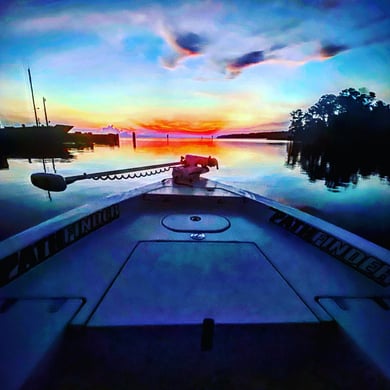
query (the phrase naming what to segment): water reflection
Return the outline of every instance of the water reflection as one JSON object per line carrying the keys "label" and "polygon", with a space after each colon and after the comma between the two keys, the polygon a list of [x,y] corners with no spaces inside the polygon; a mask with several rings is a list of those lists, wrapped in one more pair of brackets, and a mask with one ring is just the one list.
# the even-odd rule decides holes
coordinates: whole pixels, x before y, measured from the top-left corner
{"label": "water reflection", "polygon": [[147,154],[151,156],[174,156],[179,160],[181,155],[190,154],[196,154],[203,155],[220,153],[221,149],[220,145],[211,138],[203,139],[161,139],[155,138],[157,139],[137,139],[137,149],[136,153]]}
{"label": "water reflection", "polygon": [[342,188],[351,185],[356,186],[361,178],[368,178],[373,175],[378,176],[384,181],[390,184],[390,163],[385,145],[373,145],[349,142],[350,143],[334,144],[325,146],[314,143],[308,144],[300,142],[293,141],[287,145],[287,155],[286,166],[293,168],[299,165],[313,183],[317,180],[324,180],[326,186],[329,190],[337,192]]}
{"label": "water reflection", "polygon": [[69,148],[67,148],[60,144],[46,144],[39,143],[35,144],[30,144],[18,145],[17,147],[13,145],[0,145],[0,165],[1,169],[8,169],[9,167],[8,159],[26,159],[30,162],[37,159],[41,160],[48,159],[58,159],[61,161],[71,161],[74,157]]}
{"label": "water reflection", "polygon": [[[133,149],[132,140],[121,140],[120,147],[97,145],[92,148],[65,149],[66,158],[45,154],[47,169],[52,172],[52,164],[50,157],[55,158],[57,173],[64,177],[88,173],[179,161],[181,155],[192,154],[216,157],[219,162],[220,169],[209,171],[205,177],[233,185],[265,196],[303,210],[365,237],[383,246],[387,246],[390,218],[390,185],[383,185],[378,175],[362,181],[363,166],[356,163],[359,171],[355,177],[351,174],[356,171],[351,159],[348,163],[353,167],[345,170],[345,180],[339,171],[338,165],[320,150],[316,153],[303,148],[298,144],[280,143],[258,140],[213,140],[206,137],[202,139],[137,139],[137,149]],[[132,180],[104,181],[86,180],[77,182],[69,186],[66,191],[53,194],[50,202],[47,193],[33,186],[30,181],[30,174],[43,171],[41,155],[35,155],[29,160],[27,155],[17,155],[21,158],[8,158],[9,169],[0,170],[0,240],[70,209],[100,199],[105,196],[135,188],[169,177],[169,173],[162,175]],[[335,183],[354,182],[360,181],[353,191],[334,192],[325,190],[323,183],[326,174],[327,185],[333,188],[332,179]],[[325,160],[329,160],[328,170],[337,168],[335,179],[322,165]],[[354,157],[359,164],[364,157],[358,155]],[[295,166],[300,167],[302,161],[304,169],[290,169]],[[307,180],[308,171],[313,181]],[[286,146],[288,154],[286,165]]]}
{"label": "water reflection", "polygon": [[8,161],[6,157],[0,155],[0,170],[7,169],[9,169],[9,165]]}
{"label": "water reflection", "polygon": [[64,134],[62,127],[58,131],[54,131],[58,126],[63,127],[61,124],[49,129],[44,126],[30,128],[26,127],[16,128],[6,128],[0,132],[0,169],[9,169],[8,159],[27,159],[30,163],[36,159],[42,160],[45,168],[45,160],[49,159],[52,161],[54,171],[54,160],[56,159],[61,162],[69,162],[75,158],[75,151],[79,152],[85,150],[93,150],[96,145],[105,145],[113,148],[119,146],[119,138],[118,134],[99,134],[75,132],[73,133],[67,133],[72,126],[64,126],[69,128]]}
{"label": "water reflection", "polygon": [[[137,141],[137,148],[133,153],[137,160],[144,157],[150,161],[154,161],[158,158],[158,162],[170,161],[172,158],[178,160],[183,156],[187,154],[216,157],[218,160],[222,169],[218,174],[223,174],[232,170],[240,170],[241,176],[247,180],[248,176],[253,177],[253,171],[259,172],[259,166],[264,167],[265,165],[274,164],[284,155],[280,153],[281,148],[280,143],[260,142],[251,142],[251,140],[215,140],[211,138],[196,139],[169,139],[168,141],[163,139],[141,139]],[[121,147],[124,153],[128,154],[128,145],[122,143]],[[244,173],[241,171],[245,169]]]}

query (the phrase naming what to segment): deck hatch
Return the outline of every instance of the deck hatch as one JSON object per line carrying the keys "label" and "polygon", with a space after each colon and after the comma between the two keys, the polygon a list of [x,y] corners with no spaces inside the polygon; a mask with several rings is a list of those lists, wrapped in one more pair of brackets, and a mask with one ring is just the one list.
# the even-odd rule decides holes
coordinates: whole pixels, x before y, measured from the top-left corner
{"label": "deck hatch", "polygon": [[163,218],[161,222],[164,227],[170,230],[178,232],[193,232],[214,233],[221,232],[226,230],[230,227],[230,223],[228,219],[222,216],[211,214],[198,214],[172,214],[167,216]]}
{"label": "deck hatch", "polygon": [[124,268],[105,296],[89,322],[92,326],[200,324],[204,318],[213,318],[216,323],[256,323],[317,322],[316,318],[267,260],[254,244],[249,243],[203,242],[140,242]]}

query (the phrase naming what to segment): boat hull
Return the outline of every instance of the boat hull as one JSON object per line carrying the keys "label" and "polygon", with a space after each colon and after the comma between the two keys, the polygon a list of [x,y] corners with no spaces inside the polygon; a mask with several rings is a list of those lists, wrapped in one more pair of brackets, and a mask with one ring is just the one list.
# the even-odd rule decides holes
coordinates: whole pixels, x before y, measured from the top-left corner
{"label": "boat hull", "polygon": [[[390,344],[386,335],[390,322],[388,279],[386,273],[390,263],[389,251],[324,221],[266,198],[219,183],[203,180],[193,187],[174,185],[170,179],[145,187],[109,197],[71,211],[8,239],[0,244],[1,290],[3,312],[0,316],[1,333],[7,346],[0,377],[7,378],[10,388],[23,384],[28,388],[81,388],[99,386],[107,388],[254,388],[297,387],[384,388],[389,384],[390,372],[388,367]],[[29,357],[22,375],[18,375],[20,358]],[[342,257],[341,241],[348,252],[350,257]],[[22,326],[27,315],[29,326]]]}

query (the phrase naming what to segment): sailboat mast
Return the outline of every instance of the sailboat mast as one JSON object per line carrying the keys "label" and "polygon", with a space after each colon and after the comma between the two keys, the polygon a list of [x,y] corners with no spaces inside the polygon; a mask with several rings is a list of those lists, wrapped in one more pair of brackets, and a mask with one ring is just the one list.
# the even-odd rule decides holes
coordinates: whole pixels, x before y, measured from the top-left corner
{"label": "sailboat mast", "polygon": [[44,111],[46,126],[49,126],[48,118],[47,118],[46,103],[45,105],[46,101],[45,97],[43,97],[43,103]]}
{"label": "sailboat mast", "polygon": [[28,72],[30,85],[32,97],[33,106],[34,110],[34,112],[36,124],[37,128],[39,125],[35,103],[33,88],[32,81],[31,77],[30,68],[28,68]]}

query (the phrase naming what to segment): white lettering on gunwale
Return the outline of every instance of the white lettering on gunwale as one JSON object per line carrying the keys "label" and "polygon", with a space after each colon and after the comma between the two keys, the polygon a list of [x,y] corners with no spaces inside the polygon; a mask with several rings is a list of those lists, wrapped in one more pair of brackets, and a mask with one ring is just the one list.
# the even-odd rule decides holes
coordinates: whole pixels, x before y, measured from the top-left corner
{"label": "white lettering on gunwale", "polygon": [[20,250],[15,252],[8,256],[0,260],[0,287],[8,283],[14,279],[69,245],[95,230],[109,223],[119,217],[119,205],[117,204],[103,209],[96,212],[70,224],[59,230]]}
{"label": "white lettering on gunwale", "polygon": [[280,226],[312,244],[327,253],[362,273],[367,277],[379,284],[385,287],[390,285],[390,265],[375,257],[368,255],[359,249],[341,240],[281,211],[277,211],[271,216],[270,221]]}

